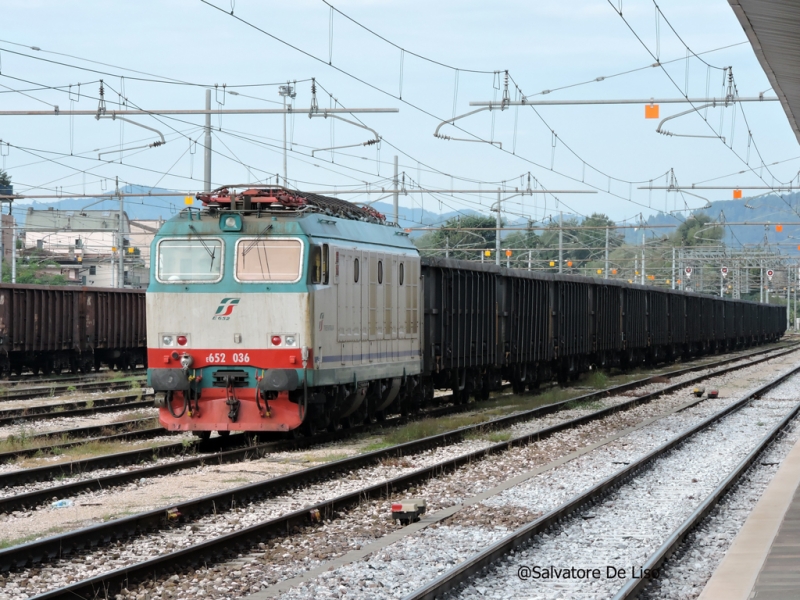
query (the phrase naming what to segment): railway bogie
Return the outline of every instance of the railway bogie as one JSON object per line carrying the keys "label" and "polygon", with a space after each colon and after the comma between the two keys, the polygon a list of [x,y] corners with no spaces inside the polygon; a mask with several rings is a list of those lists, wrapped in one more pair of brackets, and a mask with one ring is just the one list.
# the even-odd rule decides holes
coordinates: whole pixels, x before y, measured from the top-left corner
{"label": "railway bogie", "polygon": [[740,348],[778,339],[786,328],[784,308],[601,279],[507,269],[497,265],[444,259],[422,259],[404,231],[384,223],[380,215],[341,201],[277,188],[254,188],[240,192],[225,188],[198,197],[208,206],[204,211],[186,210],[166,223],[153,242],[148,307],[149,381],[161,398],[160,422],[168,428],[201,431],[289,431],[302,427],[308,433],[380,419],[388,412],[412,413],[433,402],[435,389],[452,390],[454,403],[485,399],[506,380],[519,393],[553,379],[565,383],[594,368],[633,367]]}

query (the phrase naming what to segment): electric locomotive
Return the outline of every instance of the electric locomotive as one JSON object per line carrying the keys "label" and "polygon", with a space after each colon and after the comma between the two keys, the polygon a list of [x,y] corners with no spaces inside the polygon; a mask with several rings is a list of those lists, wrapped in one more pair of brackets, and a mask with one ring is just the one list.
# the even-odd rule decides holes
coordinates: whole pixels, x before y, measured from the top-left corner
{"label": "electric locomotive", "polygon": [[254,432],[289,431],[302,427],[309,435],[322,428],[333,428],[379,418],[416,388],[421,368],[420,257],[407,234],[373,210],[336,199],[275,187],[223,188],[197,196],[204,209],[187,208],[164,224],[152,243],[151,279],[147,294],[148,383],[156,391],[162,425],[170,430],[191,430],[201,437],[238,430]]}

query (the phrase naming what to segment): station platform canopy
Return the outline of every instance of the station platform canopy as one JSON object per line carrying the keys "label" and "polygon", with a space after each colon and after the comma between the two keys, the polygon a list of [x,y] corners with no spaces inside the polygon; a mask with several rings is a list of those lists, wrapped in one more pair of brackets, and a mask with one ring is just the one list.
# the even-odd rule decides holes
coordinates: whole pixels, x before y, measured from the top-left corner
{"label": "station platform canopy", "polygon": [[800,143],[800,0],[728,0],[745,32],[754,50],[756,55],[783,107],[792,128]]}

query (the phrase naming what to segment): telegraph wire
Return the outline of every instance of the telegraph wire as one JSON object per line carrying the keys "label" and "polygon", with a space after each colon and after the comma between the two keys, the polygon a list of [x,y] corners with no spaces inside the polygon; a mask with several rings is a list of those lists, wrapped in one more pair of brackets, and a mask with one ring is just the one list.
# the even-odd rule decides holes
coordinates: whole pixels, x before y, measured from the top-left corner
{"label": "telegraph wire", "polygon": [[[620,17],[631,32],[636,38],[642,46],[653,58],[657,60],[657,58],[624,16],[614,5],[610,0],[606,0],[612,8]],[[750,171],[766,184],[771,186],[762,176],[756,173],[755,169],[748,164],[734,149],[723,142],[723,145],[727,148],[743,163],[747,165]],[[723,141],[721,134],[716,131],[706,118],[701,115],[697,108],[693,103],[689,102],[695,112],[703,121],[719,140]],[[663,65],[659,65],[667,77],[677,90],[688,100],[688,96],[683,92]],[[779,192],[772,189],[799,217],[800,214]]]}

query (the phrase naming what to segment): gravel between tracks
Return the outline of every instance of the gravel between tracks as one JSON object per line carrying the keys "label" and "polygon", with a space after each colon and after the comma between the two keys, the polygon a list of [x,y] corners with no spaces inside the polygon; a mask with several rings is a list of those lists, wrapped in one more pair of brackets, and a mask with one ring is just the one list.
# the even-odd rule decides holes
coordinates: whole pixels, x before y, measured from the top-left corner
{"label": "gravel between tracks", "polygon": [[[719,400],[707,402],[657,422],[555,469],[542,474],[483,502],[471,510],[461,511],[440,525],[427,528],[374,554],[367,560],[333,570],[284,594],[284,598],[395,598],[407,593],[544,512],[549,510],[619,469],[619,463],[627,463],[667,440],[690,425],[718,410],[731,400]],[[261,572],[253,567],[254,576],[249,578],[250,586],[261,574],[264,585],[299,574],[302,568],[276,570],[260,564]],[[511,570],[507,568],[497,589],[485,588],[486,597],[508,597],[502,586],[507,585]],[[751,441],[749,408],[739,418],[745,434],[741,438],[744,442]],[[426,498],[430,506],[433,484],[418,490],[414,495]],[[572,597],[574,589],[562,590],[553,592],[550,597]],[[531,597],[532,587],[523,585],[517,597]],[[449,494],[462,493],[455,482],[451,482]],[[491,467],[505,473],[508,465],[504,462]],[[622,547],[631,546],[629,541],[615,540]],[[497,515],[506,515],[505,522],[497,520]],[[593,547],[603,541],[598,535]],[[439,491],[439,496],[449,492],[443,489]],[[240,586],[243,582],[241,576],[236,579]],[[589,556],[588,564],[597,559]],[[472,491],[481,491],[477,484]],[[550,564],[547,560],[536,564]],[[597,597],[607,597],[602,592]]]}
{"label": "gravel between tracks", "polygon": [[[499,500],[461,511],[441,526],[428,528],[378,553],[368,560],[337,569],[289,593],[286,597],[358,597],[395,598],[410,590],[408,573],[414,573],[413,584],[417,585],[466,558],[474,552],[604,477],[618,470],[620,462],[627,462],[675,435],[678,431],[718,410],[733,400],[721,398],[700,405],[662,420],[552,471],[543,474],[501,495]],[[291,538],[271,541],[240,561],[194,571],[187,576],[149,583],[123,594],[123,598],[164,595],[185,598],[237,596],[297,575],[397,529],[388,518],[387,502],[368,502],[344,517]],[[428,501],[429,513],[460,502],[517,474],[538,466],[644,419],[686,402],[688,396],[683,392],[611,417],[600,423],[590,423],[578,429],[561,433],[532,446],[520,448],[475,464],[407,492],[405,497],[424,497]],[[514,502],[514,493],[523,486],[536,495],[533,501]],[[732,384],[736,376],[748,378],[757,374],[740,372],[716,378]],[[409,556],[407,561],[393,559]]]}
{"label": "gravel between tracks", "polygon": [[[470,440],[463,443],[402,459],[391,465],[383,465],[354,472],[347,478],[310,487],[264,503],[259,503],[215,517],[206,517],[184,527],[101,549],[87,555],[6,576],[0,582],[3,587],[0,598],[21,598],[108,570],[143,560],[151,556],[199,542],[205,539],[283,514],[287,512],[405,472],[489,445],[485,440]],[[548,457],[568,452],[594,438],[661,411],[671,403],[676,405],[686,401],[686,392],[675,394],[661,401],[615,415],[600,423],[592,423],[529,447],[515,449],[498,457],[476,463],[447,478],[430,482],[422,495],[427,498],[440,497],[439,501],[429,501],[430,511],[459,502],[464,497],[491,486],[519,472],[549,461]],[[720,388],[731,379],[764,378],[764,364],[718,378]],[[536,429],[588,411],[584,410],[543,418],[531,428]],[[252,583],[248,578],[233,576],[240,591],[259,587],[262,581]],[[385,520],[386,511],[385,504],[371,513],[378,521]],[[516,525],[514,517],[499,530],[494,530],[497,537]],[[530,504],[518,514],[518,520],[530,520]],[[223,593],[221,584],[215,592],[203,585],[203,595]],[[448,528],[444,526],[427,529],[424,535]],[[339,547],[347,537],[340,534],[334,546]],[[337,531],[339,521],[327,525],[331,531]],[[486,544],[486,536],[482,534],[474,538]],[[440,566],[444,568],[453,561],[442,559]],[[443,488],[437,496],[435,488],[438,484]],[[370,531],[365,539],[374,538]],[[720,399],[707,404],[725,402]],[[315,557],[317,563],[323,557]]]}
{"label": "gravel between tracks", "polygon": [[[667,599],[672,600],[692,600],[698,597],[729,549],[734,539],[778,470],[784,459],[800,439],[800,425],[795,421],[792,427],[772,445],[746,473],[735,488],[729,492],[698,527],[687,538],[678,553],[672,556],[666,564],[659,579],[654,580],[640,597],[643,600]],[[800,399],[800,381],[795,378],[767,394],[767,398],[794,400]]]}

